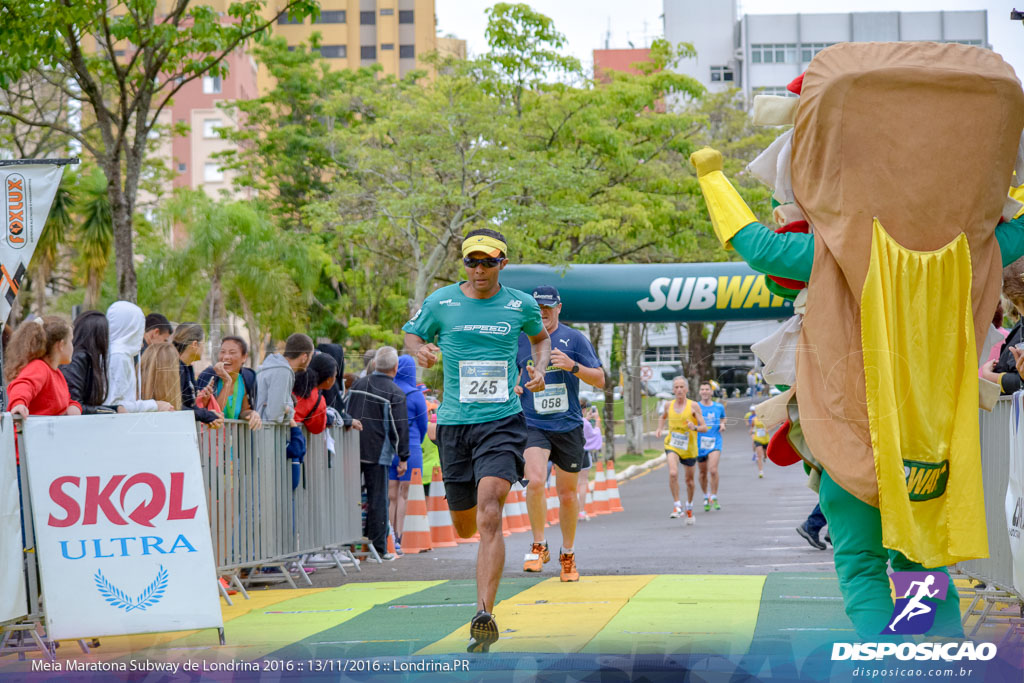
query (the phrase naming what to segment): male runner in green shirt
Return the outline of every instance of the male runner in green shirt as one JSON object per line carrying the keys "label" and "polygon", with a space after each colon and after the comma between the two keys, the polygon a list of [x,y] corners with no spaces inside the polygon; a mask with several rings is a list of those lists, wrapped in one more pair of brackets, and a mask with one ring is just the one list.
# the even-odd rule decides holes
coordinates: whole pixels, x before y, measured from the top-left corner
{"label": "male runner in green shirt", "polygon": [[470,624],[471,642],[468,652],[486,652],[498,638],[498,628],[491,613],[505,560],[505,548],[501,527],[502,507],[512,484],[523,477],[527,429],[519,398],[514,391],[518,378],[516,359],[520,331],[528,336],[534,361],[525,388],[533,392],[544,390],[544,373],[536,368],[546,368],[550,361],[550,342],[536,301],[528,294],[499,284],[499,273],[507,264],[507,244],[501,233],[488,229],[472,230],[463,241],[462,250],[467,280],[436,290],[404,327],[406,348],[423,367],[433,367],[442,351],[444,367],[444,395],[438,414],[437,442],[448,503],[456,532],[465,539],[480,533],[477,562],[478,612]]}

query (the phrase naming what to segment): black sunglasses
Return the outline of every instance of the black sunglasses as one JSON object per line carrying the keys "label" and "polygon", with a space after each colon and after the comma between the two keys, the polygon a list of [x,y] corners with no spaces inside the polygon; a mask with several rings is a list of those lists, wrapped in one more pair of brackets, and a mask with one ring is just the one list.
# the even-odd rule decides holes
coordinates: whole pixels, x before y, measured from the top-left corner
{"label": "black sunglasses", "polygon": [[504,259],[498,257],[478,258],[464,257],[463,262],[467,268],[475,268],[482,265],[486,268],[493,268],[499,266]]}

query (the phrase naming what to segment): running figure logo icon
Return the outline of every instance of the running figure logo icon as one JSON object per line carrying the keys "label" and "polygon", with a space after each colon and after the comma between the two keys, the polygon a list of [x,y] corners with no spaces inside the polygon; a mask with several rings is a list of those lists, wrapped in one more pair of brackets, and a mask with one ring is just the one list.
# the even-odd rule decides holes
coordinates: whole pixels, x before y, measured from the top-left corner
{"label": "running figure logo icon", "polygon": [[924,599],[936,601],[946,600],[949,581],[949,576],[941,572],[894,572],[891,577],[897,595],[891,620],[884,630],[883,634],[923,635],[932,627],[935,617],[935,604]]}

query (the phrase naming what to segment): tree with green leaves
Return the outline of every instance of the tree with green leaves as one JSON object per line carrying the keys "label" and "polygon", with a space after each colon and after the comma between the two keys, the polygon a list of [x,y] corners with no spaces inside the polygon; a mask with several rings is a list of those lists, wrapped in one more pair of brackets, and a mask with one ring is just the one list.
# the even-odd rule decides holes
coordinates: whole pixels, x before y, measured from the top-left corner
{"label": "tree with green leaves", "polygon": [[528,4],[498,3],[485,11],[488,18],[488,23],[485,34],[490,50],[485,59],[494,67],[499,76],[494,89],[510,98],[519,117],[523,115],[522,101],[525,91],[543,89],[555,75],[581,77],[579,60],[558,51],[566,46],[565,36],[556,30],[553,20],[531,8]]}
{"label": "tree with green leaves", "polygon": [[74,200],[74,187],[77,173],[66,170],[55,193],[48,216],[38,240],[29,268],[29,272],[33,282],[34,295],[33,302],[36,314],[42,316],[46,311],[46,289],[60,257],[60,251],[71,232],[73,227],[72,215]]}
{"label": "tree with green leaves", "polygon": [[85,280],[86,290],[84,305],[86,309],[95,309],[99,301],[101,287],[110,259],[114,236],[113,214],[109,196],[107,179],[99,168],[92,167],[90,171],[82,175],[79,181],[76,208],[82,221],[76,233],[74,241],[77,257],[77,265]]}
{"label": "tree with green leaves", "polygon": [[216,349],[229,324],[229,311],[245,320],[253,350],[252,362],[257,364],[262,343],[268,334],[284,335],[306,327],[311,293],[323,269],[329,266],[329,261],[312,239],[283,231],[257,206],[249,202],[213,200],[201,191],[180,190],[162,207],[160,219],[174,225],[185,234],[184,242],[174,247],[165,246],[150,254],[141,273],[144,293],[163,306],[168,291],[176,292],[182,302],[181,311],[195,312],[196,318],[206,324],[212,348]]}
{"label": "tree with green leaves", "polygon": [[324,200],[330,195],[330,182],[343,172],[350,159],[347,136],[334,134],[374,119],[374,112],[363,96],[364,91],[382,87],[384,79],[378,83],[379,65],[352,70],[331,68],[319,55],[320,35],[314,32],[309,45],[289,46],[284,39],[272,39],[254,49],[254,55],[267,69],[275,86],[259,97],[222,103],[234,119],[244,123],[236,129],[224,129],[220,134],[234,146],[216,155],[224,168],[235,172],[234,183],[236,187],[256,190],[285,227],[309,229],[303,213],[310,204]]}
{"label": "tree with green leaves", "polygon": [[159,116],[185,84],[207,75],[224,77],[227,72],[226,57],[252,39],[260,39],[271,24],[284,14],[299,18],[319,12],[316,0],[285,0],[269,18],[265,14],[266,1],[258,0],[231,3],[224,18],[213,7],[186,0],[57,0],[45,2],[3,3],[0,8],[0,88],[27,78],[39,79],[82,107],[82,126],[74,127],[64,117],[42,115],[22,107],[0,108],[0,114],[30,128],[51,129],[76,141],[93,158],[105,176],[113,224],[119,297],[133,301],[138,297],[133,244],[133,218],[143,163]]}
{"label": "tree with green leaves", "polygon": [[319,218],[319,228],[334,232],[344,228],[345,240],[353,242],[370,254],[378,268],[384,265],[406,274],[410,289],[406,315],[418,308],[442,272],[451,273],[455,246],[469,229],[491,223],[506,207],[521,169],[516,165],[506,109],[500,100],[487,94],[481,79],[487,76],[476,64],[452,61],[442,65],[433,83],[385,82],[364,95],[366,105],[372,107],[377,117],[360,125],[337,130],[332,139],[350,150],[345,172],[334,181],[330,199],[309,212]]}

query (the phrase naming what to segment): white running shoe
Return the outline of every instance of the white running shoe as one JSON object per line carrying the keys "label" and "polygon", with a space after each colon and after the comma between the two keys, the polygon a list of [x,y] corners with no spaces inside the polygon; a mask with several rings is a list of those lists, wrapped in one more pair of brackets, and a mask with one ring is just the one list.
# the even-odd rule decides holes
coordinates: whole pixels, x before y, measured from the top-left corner
{"label": "white running shoe", "polygon": [[683,512],[681,506],[675,505],[671,514],[670,513],[670,518],[677,518],[681,517]]}

